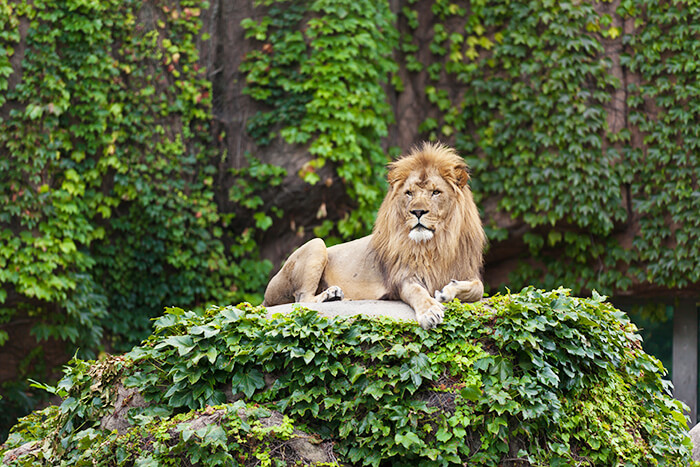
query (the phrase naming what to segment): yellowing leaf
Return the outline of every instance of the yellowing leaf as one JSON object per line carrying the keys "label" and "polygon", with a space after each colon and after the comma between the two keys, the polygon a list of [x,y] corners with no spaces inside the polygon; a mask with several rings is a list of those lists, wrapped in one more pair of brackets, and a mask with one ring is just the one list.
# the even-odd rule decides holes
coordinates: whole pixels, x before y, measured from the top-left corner
{"label": "yellowing leaf", "polygon": [[589,32],[596,32],[600,31],[600,27],[597,23],[591,22],[589,22],[586,26],[586,30]]}

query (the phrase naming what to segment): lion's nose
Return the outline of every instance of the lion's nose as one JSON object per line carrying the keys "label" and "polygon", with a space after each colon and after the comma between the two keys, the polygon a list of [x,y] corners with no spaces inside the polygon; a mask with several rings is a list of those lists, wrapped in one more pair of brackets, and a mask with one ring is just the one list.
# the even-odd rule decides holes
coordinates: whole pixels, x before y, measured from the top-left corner
{"label": "lion's nose", "polygon": [[426,210],[417,209],[415,210],[411,210],[410,212],[418,219],[419,219],[424,215],[428,213],[430,211]]}

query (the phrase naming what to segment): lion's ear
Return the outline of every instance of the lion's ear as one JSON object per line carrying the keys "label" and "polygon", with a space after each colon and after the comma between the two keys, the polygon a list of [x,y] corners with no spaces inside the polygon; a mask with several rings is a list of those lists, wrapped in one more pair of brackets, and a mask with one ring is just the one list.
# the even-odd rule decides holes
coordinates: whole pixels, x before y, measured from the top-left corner
{"label": "lion's ear", "polygon": [[454,169],[454,174],[457,186],[462,189],[467,183],[470,177],[469,174],[469,167],[465,164],[458,164]]}

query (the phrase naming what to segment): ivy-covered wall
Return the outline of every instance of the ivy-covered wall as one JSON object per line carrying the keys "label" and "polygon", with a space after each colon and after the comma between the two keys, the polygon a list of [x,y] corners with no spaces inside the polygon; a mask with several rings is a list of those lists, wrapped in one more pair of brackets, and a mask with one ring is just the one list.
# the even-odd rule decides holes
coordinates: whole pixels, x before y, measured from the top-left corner
{"label": "ivy-covered wall", "polygon": [[[211,117],[212,87],[199,60],[198,47],[206,38],[200,29],[207,5],[197,1],[171,2],[37,0],[0,3],[0,256],[0,343],[3,362],[1,416],[13,416],[10,407],[27,406],[26,378],[46,378],[44,361],[56,362],[55,355],[70,357],[78,348],[82,355],[93,355],[99,348],[123,352],[150,333],[151,318],[161,313],[164,305],[198,306],[258,299],[272,264],[256,260],[254,231],[266,228],[270,221],[253,192],[257,183],[276,186],[284,170],[253,161],[246,169],[231,170]],[[219,184],[220,177],[236,181],[236,188],[229,193],[230,182]]]}
{"label": "ivy-covered wall", "polygon": [[[456,78],[465,84],[456,124],[468,129],[457,136],[459,147],[472,156],[477,190],[485,197],[498,197],[498,210],[520,219],[529,230],[522,237],[536,263],[523,263],[510,277],[512,286],[536,282],[548,288],[564,282],[581,291],[595,289],[618,293],[649,288],[677,291],[689,288],[697,295],[700,278],[698,239],[699,229],[698,93],[694,75],[699,37],[695,28],[700,12],[682,2],[627,1],[619,2],[531,2],[506,8],[506,2],[472,3],[464,39],[474,46],[466,50],[474,59],[451,65]],[[495,228],[490,238],[510,241],[511,234]],[[446,50],[454,46],[453,37],[437,40]]]}
{"label": "ivy-covered wall", "polygon": [[26,378],[44,378],[46,358],[127,349],[149,333],[151,319],[168,306],[196,307],[258,300],[270,272],[294,247],[315,234],[336,242],[368,233],[384,191],[384,164],[421,139],[439,139],[455,146],[473,168],[472,185],[491,241],[484,275],[490,290],[533,284],[550,289],[563,284],[579,294],[595,289],[606,294],[695,294],[700,290],[700,250],[697,71],[699,10],[684,2],[641,0],[585,1],[309,0],[173,1],[0,0],[0,356],[3,360],[1,414],[12,414],[4,407],[29,407]]}
{"label": "ivy-covered wall", "polygon": [[479,201],[491,243],[484,274],[491,289],[535,284],[549,288],[564,284],[583,294],[595,289],[616,294],[697,294],[700,287],[698,201],[698,92],[695,84],[699,10],[683,3],[640,0],[581,2],[473,1],[466,4],[444,0],[414,0],[363,3],[318,1],[258,1],[253,18],[241,22],[254,49],[245,56],[246,92],[267,109],[248,119],[248,131],[261,146],[276,138],[289,144],[305,142],[314,158],[302,176],[314,183],[314,164],[333,163],[357,209],[336,217],[336,230],[329,219],[311,221],[317,235],[339,233],[346,236],[362,230],[348,228],[347,220],[370,219],[379,197],[372,191],[358,190],[355,175],[371,173],[362,168],[367,160],[379,162],[375,149],[359,144],[360,153],[349,150],[348,135],[353,139],[372,123],[371,144],[382,144],[389,156],[427,137],[453,143],[473,168],[472,187]]}

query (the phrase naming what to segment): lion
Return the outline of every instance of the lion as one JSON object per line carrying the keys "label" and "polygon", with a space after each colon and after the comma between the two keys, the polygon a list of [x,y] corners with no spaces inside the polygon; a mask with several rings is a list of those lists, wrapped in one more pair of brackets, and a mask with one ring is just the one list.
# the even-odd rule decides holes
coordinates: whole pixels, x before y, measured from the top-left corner
{"label": "lion", "polygon": [[297,302],[323,302],[337,300],[402,300],[414,310],[418,324],[425,329],[433,328],[443,321],[444,303],[456,298],[462,301],[475,302],[483,297],[483,285],[480,276],[486,239],[478,211],[468,184],[469,177],[467,164],[453,149],[438,143],[424,143],[419,147],[415,147],[406,155],[389,164],[388,176],[389,190],[379,209],[372,234],[363,238],[327,248],[321,238],[312,239],[293,252],[278,273],[271,279],[265,292],[263,306]]}

